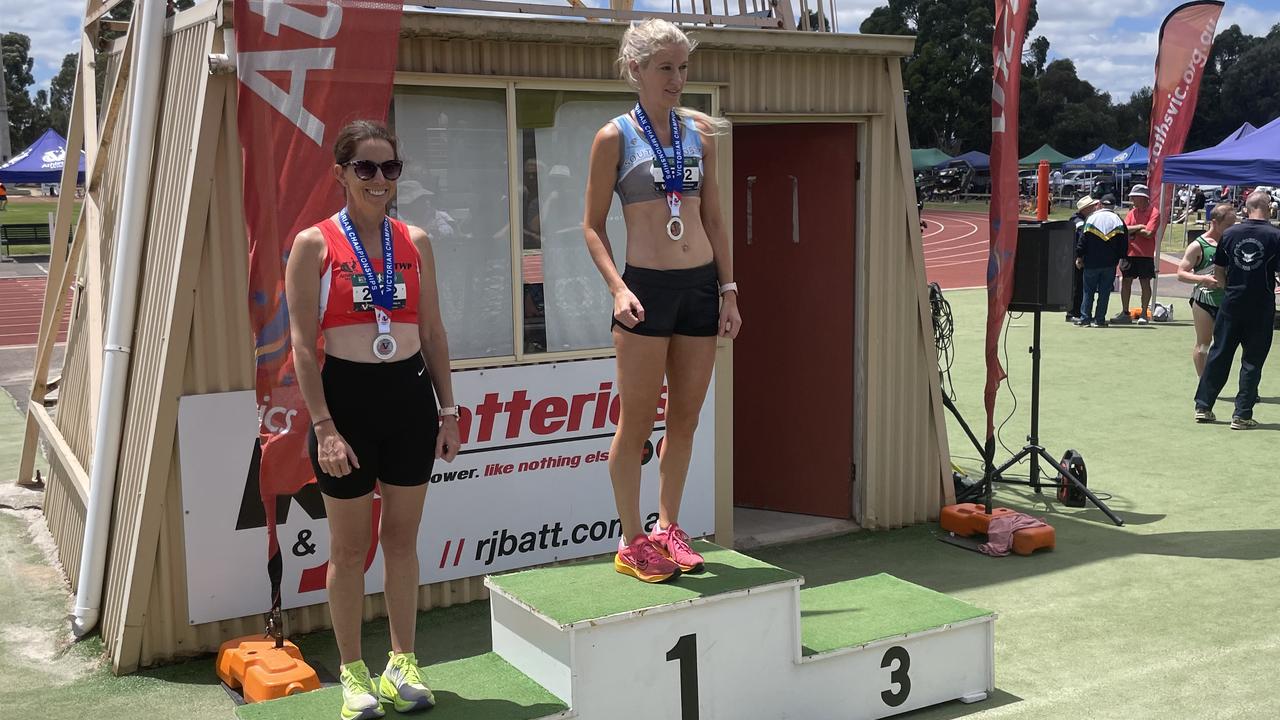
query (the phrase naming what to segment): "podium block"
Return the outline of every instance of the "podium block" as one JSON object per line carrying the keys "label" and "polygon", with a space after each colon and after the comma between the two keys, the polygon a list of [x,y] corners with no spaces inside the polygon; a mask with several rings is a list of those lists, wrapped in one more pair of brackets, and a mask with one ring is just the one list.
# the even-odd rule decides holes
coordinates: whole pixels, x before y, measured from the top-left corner
{"label": "podium block", "polygon": [[615,573],[608,562],[599,561],[492,576],[485,581],[490,590],[494,651],[586,720],[760,718],[850,719],[884,717],[952,699],[982,700],[994,686],[994,614],[884,574],[801,591],[801,576],[705,542],[696,546],[707,557],[706,574],[682,576],[672,584],[648,585]]}

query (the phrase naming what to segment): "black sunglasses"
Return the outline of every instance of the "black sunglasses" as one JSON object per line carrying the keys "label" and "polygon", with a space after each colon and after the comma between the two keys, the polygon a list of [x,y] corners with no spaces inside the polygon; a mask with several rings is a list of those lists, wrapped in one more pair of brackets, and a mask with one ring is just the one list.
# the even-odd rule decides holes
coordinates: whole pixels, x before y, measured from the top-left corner
{"label": "black sunglasses", "polygon": [[344,165],[352,167],[357,178],[363,181],[372,180],[380,168],[384,178],[389,181],[396,181],[401,174],[404,162],[397,160],[386,161],[380,164],[369,160],[348,161]]}

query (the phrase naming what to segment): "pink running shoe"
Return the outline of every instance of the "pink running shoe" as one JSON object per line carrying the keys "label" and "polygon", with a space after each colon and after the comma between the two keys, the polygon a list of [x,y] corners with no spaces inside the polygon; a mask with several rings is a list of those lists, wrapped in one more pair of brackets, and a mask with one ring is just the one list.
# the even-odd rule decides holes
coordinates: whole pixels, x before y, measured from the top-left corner
{"label": "pink running shoe", "polygon": [[679,573],[679,568],[676,563],[666,557],[646,535],[637,535],[629,545],[619,551],[615,556],[614,565],[617,572],[634,577],[644,582],[655,583],[666,581]]}
{"label": "pink running shoe", "polygon": [[693,550],[689,544],[690,538],[677,524],[673,523],[664,530],[660,530],[656,524],[653,532],[649,535],[649,539],[664,556],[676,564],[682,572],[692,573],[701,572],[704,566],[704,558]]}

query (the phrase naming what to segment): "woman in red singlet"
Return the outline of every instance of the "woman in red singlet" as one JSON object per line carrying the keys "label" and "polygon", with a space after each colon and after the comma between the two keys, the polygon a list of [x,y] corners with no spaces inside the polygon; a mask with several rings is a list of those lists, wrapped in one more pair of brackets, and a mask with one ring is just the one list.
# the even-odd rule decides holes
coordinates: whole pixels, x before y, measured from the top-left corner
{"label": "woman in red singlet", "polygon": [[[356,120],[344,128],[335,143],[333,175],[345,191],[345,208],[296,236],[287,263],[286,284],[296,376],[314,424],[309,439],[313,468],[324,498],[331,538],[326,588],[334,631],[342,660],[343,720],[382,717],[382,702],[390,702],[398,712],[426,709],[435,704],[414,655],[418,577],[417,537],[427,485],[436,457],[451,463],[460,447],[446,336],[439,309],[432,249],[425,231],[386,216],[402,166],[394,136],[380,123]],[[373,490],[377,483],[381,494],[380,538],[385,565],[385,596],[392,646],[386,669],[375,688],[361,654],[361,621],[364,592],[364,563],[372,538]],[[325,360],[321,371],[317,354],[317,334],[323,332]]]}

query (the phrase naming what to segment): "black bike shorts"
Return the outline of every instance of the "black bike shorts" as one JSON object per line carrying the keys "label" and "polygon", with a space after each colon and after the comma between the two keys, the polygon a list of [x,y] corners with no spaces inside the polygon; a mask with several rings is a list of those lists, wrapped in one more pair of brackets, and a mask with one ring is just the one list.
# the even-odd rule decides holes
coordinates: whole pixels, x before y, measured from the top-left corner
{"label": "black bike shorts", "polygon": [[308,445],[313,469],[321,491],[328,496],[341,499],[357,498],[372,492],[376,482],[400,486],[417,486],[429,482],[434,463],[436,440],[439,430],[438,412],[432,384],[421,354],[392,363],[370,363],[327,357],[321,373],[325,397],[335,428],[353,450],[360,465],[344,477],[334,477],[322,471],[317,460],[317,437],[313,427],[309,434]]}
{"label": "black bike shorts", "polygon": [[717,270],[713,262],[703,266],[685,269],[659,270],[630,266],[625,268],[622,278],[627,287],[637,298],[644,309],[645,319],[629,329],[614,319],[613,325],[628,332],[645,336],[666,337],[677,335],[704,337],[718,335],[720,300]]}

